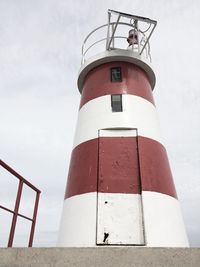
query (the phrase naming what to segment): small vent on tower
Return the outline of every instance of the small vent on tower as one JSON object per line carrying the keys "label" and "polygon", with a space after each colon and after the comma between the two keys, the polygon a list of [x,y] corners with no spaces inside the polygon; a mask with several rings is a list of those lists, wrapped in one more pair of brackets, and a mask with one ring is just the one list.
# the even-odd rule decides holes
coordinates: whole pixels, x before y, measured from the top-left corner
{"label": "small vent on tower", "polygon": [[122,82],[121,68],[119,67],[114,67],[116,68],[111,68],[111,82]]}
{"label": "small vent on tower", "polygon": [[114,94],[116,95],[111,95],[111,102],[112,112],[122,112],[122,95],[120,94]]}

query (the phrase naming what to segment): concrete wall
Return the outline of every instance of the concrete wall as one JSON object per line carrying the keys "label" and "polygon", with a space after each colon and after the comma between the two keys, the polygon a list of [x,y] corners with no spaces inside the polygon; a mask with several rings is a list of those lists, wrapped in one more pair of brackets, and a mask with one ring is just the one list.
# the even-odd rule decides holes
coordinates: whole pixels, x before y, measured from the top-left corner
{"label": "concrete wall", "polygon": [[0,267],[73,267],[89,267],[87,266],[96,267],[132,267],[130,266],[139,267],[147,266],[154,267],[162,266],[166,267],[170,266],[183,267],[200,267],[200,248],[151,248],[115,247],[100,247],[98,248],[16,248],[10,249],[4,248],[0,249]]}

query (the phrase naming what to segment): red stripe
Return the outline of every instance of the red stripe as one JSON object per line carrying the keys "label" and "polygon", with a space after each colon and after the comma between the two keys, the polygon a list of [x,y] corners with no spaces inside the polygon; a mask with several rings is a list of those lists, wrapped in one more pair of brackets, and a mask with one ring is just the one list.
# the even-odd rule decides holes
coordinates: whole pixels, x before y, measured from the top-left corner
{"label": "red stripe", "polygon": [[[127,174],[126,182],[116,183],[115,178],[112,182],[112,171],[108,171],[111,163],[108,164],[102,172],[101,164],[105,164],[111,155],[117,155],[120,150],[121,152],[120,143],[118,137],[103,137],[104,147],[105,154],[111,153],[104,158],[101,154],[100,156],[99,175],[103,174],[105,178],[102,186],[99,185],[99,192],[132,193],[136,193],[141,191],[149,191],[158,192],[169,195],[176,198],[177,197],[165,148],[159,143],[151,139],[143,137],[138,137],[139,165],[140,170],[141,188],[139,188],[139,184],[137,179],[133,180],[133,185],[136,180],[134,189],[130,191],[130,183],[129,174],[135,169],[135,173],[137,173],[137,165],[136,167],[137,156],[133,156],[129,151],[125,156],[127,156],[127,160],[120,160],[120,166],[116,171],[122,174]],[[66,191],[65,198],[80,194],[98,191],[98,156],[99,152],[98,143],[98,138],[83,143],[79,145],[73,150],[71,160]],[[137,137],[133,137],[129,140],[124,137],[127,140],[126,145],[133,148],[133,153],[137,153],[132,141],[129,141]],[[128,167],[127,163],[130,163],[128,158],[133,157],[133,165],[126,173],[123,169]],[[111,148],[109,143],[111,139],[115,140],[115,147]]]}
{"label": "red stripe", "polygon": [[[84,104],[93,99],[104,95],[117,94],[129,94],[139,96],[144,98],[154,104],[151,85],[146,74],[142,69],[135,65],[130,63],[116,62],[106,63],[99,66],[90,71],[86,77],[84,83],[81,100],[80,109]],[[110,71],[112,67],[121,67],[122,73],[122,82],[111,82]]]}
{"label": "red stripe", "polygon": [[99,168],[98,191],[100,192],[119,193],[117,192],[126,193],[141,193],[138,156],[137,147],[137,141],[135,137],[100,137],[99,140]]}
{"label": "red stripe", "polygon": [[140,169],[142,188],[143,191],[153,191],[158,192],[169,195],[173,197],[177,198],[177,196],[169,163],[166,150],[163,145],[151,139],[138,136],[139,155]]}
{"label": "red stripe", "polygon": [[71,196],[90,192],[94,192],[97,191],[97,177],[98,155],[98,139],[92,139],[92,140],[82,143],[75,148],[72,152],[70,165],[66,189],[65,198],[71,197]]}

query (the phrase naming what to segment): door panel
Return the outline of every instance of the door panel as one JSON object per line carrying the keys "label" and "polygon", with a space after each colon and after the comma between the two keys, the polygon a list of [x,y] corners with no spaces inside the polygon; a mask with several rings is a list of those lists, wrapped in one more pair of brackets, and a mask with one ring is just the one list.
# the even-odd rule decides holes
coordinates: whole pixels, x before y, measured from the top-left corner
{"label": "door panel", "polygon": [[141,194],[139,170],[137,144],[136,130],[101,130],[99,137],[99,165],[98,184],[97,225],[97,244],[106,245],[115,245],[119,244],[124,245],[140,245],[144,244],[141,199]]}

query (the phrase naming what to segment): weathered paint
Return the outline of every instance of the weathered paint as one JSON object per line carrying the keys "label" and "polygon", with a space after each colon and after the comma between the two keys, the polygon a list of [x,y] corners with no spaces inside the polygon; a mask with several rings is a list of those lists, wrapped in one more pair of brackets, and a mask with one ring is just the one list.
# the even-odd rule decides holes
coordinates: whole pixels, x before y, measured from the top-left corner
{"label": "weathered paint", "polygon": [[[171,173],[166,151],[163,145],[151,139],[140,136],[138,136],[138,140],[139,162],[142,186],[142,190],[158,192],[169,195],[175,198],[177,197]],[[98,161],[98,138],[85,142],[75,147],[72,153],[67,185],[66,189],[65,198],[68,198],[74,195],[97,191]],[[121,148],[119,141],[121,137],[116,137],[118,130],[112,130],[108,131],[102,131],[104,136],[102,139],[106,144],[105,158],[101,157],[99,161],[106,161],[110,155],[115,155]],[[104,175],[107,180],[100,188],[101,192],[105,192],[105,190],[110,193],[114,192],[119,193],[130,193],[132,192],[139,193],[140,191],[138,186],[130,187],[127,178],[126,183],[122,182],[118,183],[108,179],[108,176]],[[136,142],[136,137],[127,137],[129,130],[123,131],[123,134],[119,129],[120,135],[124,134],[124,138],[128,147],[133,147]],[[124,166],[131,172],[137,172],[139,171],[132,166],[127,168],[128,161],[125,161],[120,171],[122,173]],[[134,154],[134,149],[129,150],[129,156],[131,155],[135,158],[135,162],[137,161],[136,146]],[[111,163],[110,160],[107,161],[108,167]],[[110,134],[106,138],[105,133]],[[114,144],[113,150],[110,147]],[[113,139],[111,136],[112,133]]]}
{"label": "weathered paint", "polygon": [[77,126],[75,134],[74,143],[74,147],[85,141],[93,139],[98,137],[98,133],[99,129],[120,128],[131,128],[138,129],[138,135],[150,138],[159,142],[162,143],[160,132],[160,127],[158,122],[158,118],[155,106],[144,98],[132,95],[123,95],[122,100],[123,112],[112,112],[111,105],[111,99],[110,95],[104,95],[106,96],[99,97],[88,102],[83,106],[79,112]]}
{"label": "weathered paint", "polygon": [[[141,200],[141,186],[139,168],[139,163],[137,143],[137,130],[99,130],[99,148],[98,152],[99,156],[98,173],[98,185],[97,189],[98,193],[97,202],[97,244],[106,245],[143,245],[144,243]],[[123,194],[110,194],[110,192],[115,193],[119,192]]]}
{"label": "weathered paint", "polygon": [[[142,191],[142,205],[144,221],[145,246],[152,247],[187,247],[188,243],[187,236],[185,231],[179,204],[178,200],[170,196],[156,192]],[[74,196],[69,198],[64,201],[62,217],[59,234],[58,246],[73,247],[91,247],[96,246],[97,230],[97,192],[92,192]],[[128,196],[131,195],[130,200],[135,204],[137,201],[138,194],[124,194],[108,193],[108,199],[124,199],[124,196]],[[119,216],[123,216],[124,209],[117,211]],[[126,213],[127,218],[129,219],[129,213]],[[103,198],[104,193],[101,193]],[[138,234],[142,232],[138,232]]]}
{"label": "weathered paint", "polygon": [[[137,143],[136,134],[136,130],[130,130],[131,132],[129,137],[119,136],[116,137],[115,133],[119,130],[113,130],[112,133],[113,137],[105,137],[107,130],[101,130],[99,134],[99,142],[98,181],[98,192],[127,193],[140,193],[141,191],[140,179],[139,170],[139,164]],[[125,133],[129,132],[127,129]],[[122,136],[124,134],[120,131]],[[131,133],[134,135],[131,137]]]}
{"label": "weathered paint", "polygon": [[[91,100],[98,97],[105,95],[118,94],[129,94],[139,96],[149,101],[154,104],[152,93],[152,89],[149,82],[148,78],[145,72],[139,67],[130,63],[118,62],[110,62],[112,63],[103,64],[95,68],[89,72],[85,79],[82,94],[80,106],[81,107],[86,103]],[[114,67],[121,67],[122,77],[122,82],[118,83],[112,83],[111,78],[110,69]]]}
{"label": "weathered paint", "polygon": [[143,222],[142,218],[143,214],[142,212],[141,195],[139,194],[122,194],[102,193],[98,193],[98,198],[97,221],[97,244],[102,245],[144,245],[144,241]]}

